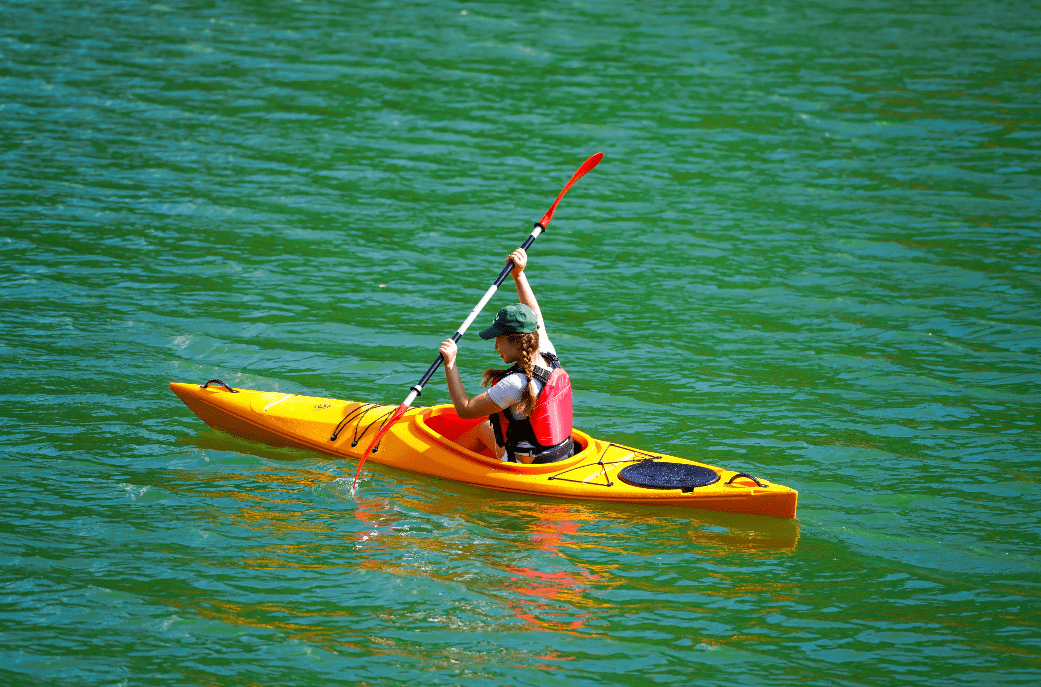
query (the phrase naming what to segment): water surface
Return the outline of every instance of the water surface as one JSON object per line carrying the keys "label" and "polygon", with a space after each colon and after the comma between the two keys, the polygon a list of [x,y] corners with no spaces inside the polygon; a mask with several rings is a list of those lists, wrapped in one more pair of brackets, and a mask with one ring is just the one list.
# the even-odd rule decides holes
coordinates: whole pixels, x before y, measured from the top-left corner
{"label": "water surface", "polygon": [[[1037,432],[1041,376],[1040,9],[1028,2],[609,2],[463,3],[7,2],[0,16],[0,349],[3,356],[0,470],[0,682],[7,684],[581,684],[813,684],[1032,685],[1041,680]],[[605,162],[573,188],[531,253],[530,276],[576,390],[576,425],[597,436],[751,472],[801,491],[797,522],[508,497],[370,464],[358,494],[349,491],[353,465],[226,437],[207,428],[168,392],[167,383],[219,377],[239,387],[398,403],[579,163],[601,149]],[[496,358],[488,344],[467,336],[460,359],[468,389]],[[447,402],[439,381],[420,401]]]}

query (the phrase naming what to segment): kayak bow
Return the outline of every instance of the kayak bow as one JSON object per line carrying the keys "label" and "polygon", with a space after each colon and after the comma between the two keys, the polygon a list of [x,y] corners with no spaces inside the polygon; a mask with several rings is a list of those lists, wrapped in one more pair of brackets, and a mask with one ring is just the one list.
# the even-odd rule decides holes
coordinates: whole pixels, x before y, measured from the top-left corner
{"label": "kayak bow", "polygon": [[[796,517],[797,491],[740,473],[672,456],[649,452],[597,439],[575,429],[571,436],[581,451],[567,460],[546,464],[505,463],[454,442],[481,419],[460,420],[451,405],[410,408],[386,433],[371,460],[391,466],[489,489],[525,495],[648,505],[673,506],[789,518]],[[394,411],[395,406],[250,390],[233,390],[216,379],[204,385],[171,383],[170,388],[201,419],[215,429],[275,446],[305,448],[339,458],[361,459],[368,441]]]}

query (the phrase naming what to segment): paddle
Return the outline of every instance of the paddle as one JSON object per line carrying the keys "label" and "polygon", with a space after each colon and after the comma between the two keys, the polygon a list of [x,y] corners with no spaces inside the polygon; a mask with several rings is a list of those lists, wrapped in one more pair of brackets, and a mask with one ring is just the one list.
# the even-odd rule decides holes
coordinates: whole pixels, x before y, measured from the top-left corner
{"label": "paddle", "polygon": [[[360,459],[352,489],[356,489],[362,468],[368,455],[372,452],[391,427],[403,416],[412,403],[421,393],[422,389],[444,361],[440,353],[417,384],[412,386],[409,394],[382,426]],[[559,202],[574,183],[597,165],[603,157],[603,153],[596,153],[585,161],[566,184],[550,208],[535,225],[531,233],[520,247],[526,250],[530,247],[540,234],[545,232]],[[514,263],[510,260],[456,332],[451,338],[454,342],[458,342],[513,269]]]}

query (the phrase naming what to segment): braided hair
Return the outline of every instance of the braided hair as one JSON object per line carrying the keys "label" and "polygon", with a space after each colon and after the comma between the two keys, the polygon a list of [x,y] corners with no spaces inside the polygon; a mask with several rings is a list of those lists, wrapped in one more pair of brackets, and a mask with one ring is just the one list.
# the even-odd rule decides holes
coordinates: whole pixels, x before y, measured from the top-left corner
{"label": "braided hair", "polygon": [[[517,364],[527,377],[528,383],[518,407],[519,411],[529,416],[533,410],[538,396],[538,392],[534,382],[534,366],[538,356],[539,336],[537,332],[507,334],[507,341],[518,349],[521,354],[520,359]],[[511,373],[513,369],[502,370],[488,367],[482,374],[482,386],[488,387],[493,385]]]}

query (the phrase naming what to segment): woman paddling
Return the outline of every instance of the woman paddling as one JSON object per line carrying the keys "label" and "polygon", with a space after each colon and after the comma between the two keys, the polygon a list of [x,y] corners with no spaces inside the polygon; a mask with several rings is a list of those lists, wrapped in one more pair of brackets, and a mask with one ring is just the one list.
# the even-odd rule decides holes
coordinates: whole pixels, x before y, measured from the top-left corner
{"label": "woman paddling", "polygon": [[457,346],[450,338],[439,346],[444,361],[448,390],[455,409],[461,419],[488,417],[457,440],[461,445],[479,451],[487,447],[502,460],[526,463],[547,463],[565,459],[574,453],[574,445],[570,437],[572,429],[572,396],[569,378],[559,363],[554,347],[547,337],[540,309],[524,273],[527,261],[526,251],[518,247],[506,260],[515,263],[512,272],[520,302],[499,310],[490,328],[479,332],[482,339],[495,338],[495,347],[504,362],[514,364],[507,370],[487,369],[482,376],[482,384],[491,388],[471,399],[462,384],[456,363]]}

